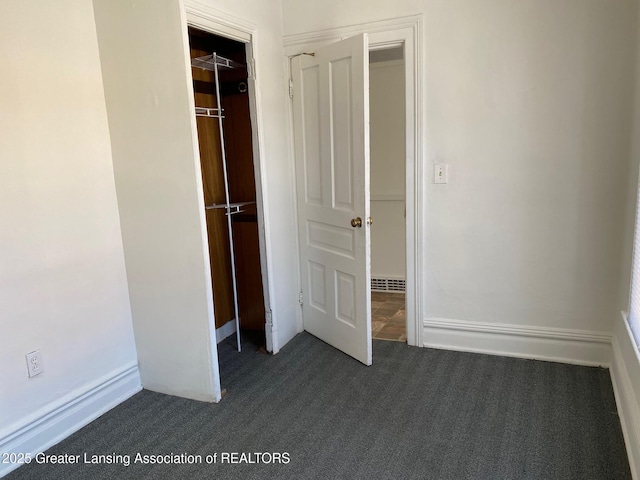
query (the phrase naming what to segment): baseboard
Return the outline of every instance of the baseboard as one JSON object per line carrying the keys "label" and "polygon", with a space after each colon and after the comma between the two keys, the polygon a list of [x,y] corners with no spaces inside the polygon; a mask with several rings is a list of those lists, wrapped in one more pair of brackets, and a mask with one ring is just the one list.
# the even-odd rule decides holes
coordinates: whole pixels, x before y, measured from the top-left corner
{"label": "baseboard", "polygon": [[[612,365],[610,371],[617,407],[631,471],[633,480],[640,480],[640,398],[637,398],[632,382],[627,362],[635,362],[640,363],[640,356],[635,352],[635,358],[625,358],[617,337],[613,336],[613,352]],[[636,365],[636,370],[640,368]]]}
{"label": "baseboard", "polygon": [[[44,407],[25,420],[0,432],[0,452],[7,453],[21,453],[34,455],[51,447],[141,390],[142,388],[137,365],[130,365],[124,368],[113,372],[103,377],[89,386],[70,393],[53,406]],[[0,478],[21,465],[19,464],[6,464],[0,463]]]}
{"label": "baseboard", "polygon": [[423,324],[423,343],[425,347],[482,353],[592,366],[609,366],[611,362],[611,334],[600,332],[512,325],[433,318],[425,318]]}
{"label": "baseboard", "polygon": [[216,339],[217,343],[219,343],[228,337],[236,333],[236,325],[235,320],[231,320],[222,326],[216,329]]}

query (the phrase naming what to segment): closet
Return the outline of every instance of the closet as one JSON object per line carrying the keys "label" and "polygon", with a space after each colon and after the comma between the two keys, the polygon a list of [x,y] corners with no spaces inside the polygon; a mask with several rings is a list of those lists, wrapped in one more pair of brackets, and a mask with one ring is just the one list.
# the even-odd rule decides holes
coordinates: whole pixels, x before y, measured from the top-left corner
{"label": "closet", "polygon": [[240,351],[240,336],[247,335],[258,346],[264,346],[265,310],[260,255],[251,124],[249,107],[247,62],[244,44],[189,27],[189,36],[198,136],[204,193],[217,338],[219,343],[239,329],[235,344]]}

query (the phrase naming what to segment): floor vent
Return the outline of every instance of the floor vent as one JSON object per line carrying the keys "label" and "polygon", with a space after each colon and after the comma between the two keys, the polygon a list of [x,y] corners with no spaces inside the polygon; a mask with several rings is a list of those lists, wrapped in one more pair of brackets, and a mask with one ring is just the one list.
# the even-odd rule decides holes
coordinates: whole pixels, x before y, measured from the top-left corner
{"label": "floor vent", "polygon": [[388,278],[372,277],[371,280],[371,290],[374,291],[397,292],[405,292],[406,287],[406,283],[405,279]]}

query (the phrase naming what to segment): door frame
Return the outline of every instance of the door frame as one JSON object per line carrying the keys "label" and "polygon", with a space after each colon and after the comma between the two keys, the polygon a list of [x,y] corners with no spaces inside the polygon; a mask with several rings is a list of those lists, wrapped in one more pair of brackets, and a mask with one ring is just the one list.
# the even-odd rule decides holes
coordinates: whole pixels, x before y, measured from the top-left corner
{"label": "door frame", "polygon": [[423,346],[423,293],[424,249],[422,244],[426,193],[424,191],[425,181],[423,129],[423,71],[424,65],[422,49],[423,41],[423,15],[417,15],[370,23],[341,27],[301,34],[290,35],[284,37],[285,56],[290,57],[306,52],[312,52],[319,47],[361,33],[369,33],[369,51],[378,50],[402,46],[404,50],[405,97],[405,157],[406,251],[406,314],[407,344],[414,346]]}
{"label": "door frame", "polygon": [[[252,132],[252,142],[258,224],[259,248],[265,311],[265,325],[266,349],[270,352],[277,353],[279,349],[277,334],[277,319],[273,316],[271,306],[271,292],[275,290],[272,284],[273,274],[273,266],[268,254],[270,247],[269,225],[265,212],[269,211],[266,187],[266,170],[263,165],[264,138],[262,134],[262,116],[260,110],[260,91],[255,72],[256,26],[194,1],[184,0],[183,17],[185,40],[185,60],[188,64],[190,73],[190,57],[187,26],[191,26],[206,32],[240,42],[245,44],[249,72],[248,87],[250,117]],[[210,317],[210,324],[215,333],[215,317],[213,303],[213,293],[209,299]],[[194,140],[199,163],[199,152],[195,114],[192,119]],[[203,233],[206,245],[208,245],[206,222],[203,222]],[[198,194],[202,195],[202,214],[204,217],[204,198],[202,188]],[[209,269],[209,252],[206,248],[206,268]],[[191,108],[195,107],[193,92],[190,93]],[[212,282],[209,274],[209,291],[212,292]],[[189,87],[193,88],[190,80]],[[216,344],[213,348],[217,349],[217,340]],[[217,358],[215,367],[217,370]]]}

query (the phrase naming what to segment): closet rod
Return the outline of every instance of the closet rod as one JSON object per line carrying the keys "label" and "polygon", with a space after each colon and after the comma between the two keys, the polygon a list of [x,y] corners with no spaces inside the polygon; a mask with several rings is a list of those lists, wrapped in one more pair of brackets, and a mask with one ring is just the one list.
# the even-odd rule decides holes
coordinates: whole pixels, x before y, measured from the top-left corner
{"label": "closet rod", "polygon": [[200,57],[192,58],[191,63],[192,67],[195,67],[210,71],[214,71],[216,67],[231,68],[239,68],[243,66],[241,63],[222,57],[218,55],[214,52],[212,55],[208,55]]}
{"label": "closet rod", "polygon": [[223,114],[223,109],[216,108],[202,107],[197,107],[196,105],[195,110],[196,116],[203,117],[224,118]]}
{"label": "closet rod", "polygon": [[257,203],[255,202],[236,202],[238,203],[224,204],[214,204],[205,206],[206,210],[226,208],[226,215],[231,215],[239,213],[243,213],[242,207],[247,205]]}

